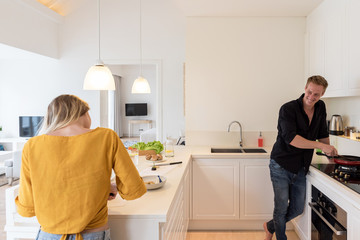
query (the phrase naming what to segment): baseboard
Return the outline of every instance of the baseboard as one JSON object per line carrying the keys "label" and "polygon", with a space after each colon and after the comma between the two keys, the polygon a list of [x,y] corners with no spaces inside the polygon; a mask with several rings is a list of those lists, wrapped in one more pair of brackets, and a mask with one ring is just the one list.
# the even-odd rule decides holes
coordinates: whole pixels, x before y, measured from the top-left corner
{"label": "baseboard", "polygon": [[305,233],[302,231],[301,230],[300,226],[298,225],[296,221],[291,221],[294,227],[294,230],[300,239],[301,240],[308,240]]}
{"label": "baseboard", "polygon": [[[263,230],[263,226],[264,220],[190,220],[189,223],[189,230],[207,230],[211,231],[216,230]],[[292,230],[294,229],[293,225],[290,221],[287,225],[287,230]]]}

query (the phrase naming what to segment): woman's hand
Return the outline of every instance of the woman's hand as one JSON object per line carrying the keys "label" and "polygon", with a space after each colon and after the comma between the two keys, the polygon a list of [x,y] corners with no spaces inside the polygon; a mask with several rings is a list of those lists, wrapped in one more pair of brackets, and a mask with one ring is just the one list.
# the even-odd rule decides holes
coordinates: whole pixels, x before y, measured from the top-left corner
{"label": "woman's hand", "polygon": [[108,201],[115,199],[117,194],[117,188],[115,183],[111,183],[110,186],[110,192],[108,197]]}

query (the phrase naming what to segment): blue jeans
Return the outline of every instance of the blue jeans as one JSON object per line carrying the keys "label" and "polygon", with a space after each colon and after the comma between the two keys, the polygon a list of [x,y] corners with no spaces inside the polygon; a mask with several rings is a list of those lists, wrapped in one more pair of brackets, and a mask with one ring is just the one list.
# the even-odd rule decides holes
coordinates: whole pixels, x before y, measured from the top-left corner
{"label": "blue jeans", "polygon": [[[110,240],[110,229],[106,229],[108,230],[98,232],[86,233],[82,234],[84,240]],[[45,232],[40,229],[36,238],[36,240],[57,240],[61,239],[62,235],[60,234],[53,234]],[[68,235],[67,240],[75,240],[75,234],[70,234],[72,235]]]}
{"label": "blue jeans", "polygon": [[303,168],[296,174],[290,172],[281,167],[275,160],[271,159],[269,166],[270,170],[270,174],[274,192],[274,206],[273,219],[267,222],[267,227],[270,233],[276,233],[277,240],[286,240],[287,238],[285,233],[286,227],[286,223],[299,215],[303,212],[305,204],[306,188],[306,176],[305,171]]}

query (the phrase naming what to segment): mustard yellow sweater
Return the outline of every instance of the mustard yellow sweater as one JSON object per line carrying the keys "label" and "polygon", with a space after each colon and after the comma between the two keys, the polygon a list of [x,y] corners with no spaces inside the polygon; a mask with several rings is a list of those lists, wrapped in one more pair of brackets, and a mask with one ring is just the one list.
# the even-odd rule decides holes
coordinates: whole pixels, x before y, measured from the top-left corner
{"label": "mustard yellow sweater", "polygon": [[79,233],[86,229],[91,229],[103,226],[107,223],[108,217],[107,201],[109,194],[111,173],[113,168],[116,175],[117,188],[122,198],[128,200],[139,198],[146,192],[146,188],[120,139],[114,131],[104,128],[97,128],[83,134],[69,137],[44,135],[31,138],[25,145],[23,150],[19,194],[15,201],[18,213],[25,217],[31,217],[36,215],[43,231],[55,234],[74,234]]}

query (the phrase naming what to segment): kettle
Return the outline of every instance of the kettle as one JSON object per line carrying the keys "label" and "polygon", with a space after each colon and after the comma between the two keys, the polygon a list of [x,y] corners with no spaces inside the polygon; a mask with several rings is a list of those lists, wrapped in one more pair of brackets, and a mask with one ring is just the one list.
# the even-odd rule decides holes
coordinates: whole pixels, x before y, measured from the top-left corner
{"label": "kettle", "polygon": [[333,135],[342,135],[344,134],[343,127],[342,117],[339,115],[332,115],[330,122],[329,131],[330,134]]}

